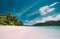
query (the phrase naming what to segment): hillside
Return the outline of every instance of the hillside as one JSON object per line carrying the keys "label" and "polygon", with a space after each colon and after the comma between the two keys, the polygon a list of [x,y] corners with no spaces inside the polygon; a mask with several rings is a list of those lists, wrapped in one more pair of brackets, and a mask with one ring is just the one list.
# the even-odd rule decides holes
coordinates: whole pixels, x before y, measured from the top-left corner
{"label": "hillside", "polygon": [[9,11],[6,15],[4,15],[0,14],[0,25],[13,25],[20,26],[24,24],[16,18],[16,17],[11,15]]}
{"label": "hillside", "polygon": [[35,26],[60,26],[60,21],[48,21],[44,23],[39,23],[32,25]]}

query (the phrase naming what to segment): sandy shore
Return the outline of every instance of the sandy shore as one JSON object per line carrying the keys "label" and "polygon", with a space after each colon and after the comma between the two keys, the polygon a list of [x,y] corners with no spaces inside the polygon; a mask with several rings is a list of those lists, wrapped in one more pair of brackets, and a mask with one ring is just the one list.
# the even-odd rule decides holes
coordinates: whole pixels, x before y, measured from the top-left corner
{"label": "sandy shore", "polygon": [[20,26],[0,26],[0,39],[60,39],[60,30],[54,29],[50,28],[52,29],[45,27],[32,27],[22,26],[18,27]]}

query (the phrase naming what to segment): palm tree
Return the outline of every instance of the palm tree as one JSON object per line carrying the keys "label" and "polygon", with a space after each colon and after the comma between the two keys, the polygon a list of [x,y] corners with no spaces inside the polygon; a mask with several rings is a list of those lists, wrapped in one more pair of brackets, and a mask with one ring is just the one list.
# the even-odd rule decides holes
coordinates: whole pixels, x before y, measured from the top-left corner
{"label": "palm tree", "polygon": [[11,17],[11,21],[16,22],[18,22],[18,19],[14,16],[15,17]]}
{"label": "palm tree", "polygon": [[0,14],[0,19],[2,19],[2,14]]}
{"label": "palm tree", "polygon": [[10,20],[9,21],[11,20],[11,15],[9,11],[6,16],[6,20]]}
{"label": "palm tree", "polygon": [[22,22],[18,22],[18,25],[23,25],[23,23]]}

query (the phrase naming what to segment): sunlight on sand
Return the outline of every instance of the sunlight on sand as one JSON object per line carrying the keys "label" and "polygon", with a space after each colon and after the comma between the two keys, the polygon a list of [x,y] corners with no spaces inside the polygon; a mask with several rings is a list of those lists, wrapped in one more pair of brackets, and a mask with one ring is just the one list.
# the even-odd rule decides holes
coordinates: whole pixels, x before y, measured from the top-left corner
{"label": "sunlight on sand", "polygon": [[[40,28],[36,27],[32,27],[22,26],[18,27],[20,26],[0,26],[0,39],[1,39],[55,39],[53,38],[56,33],[54,35],[53,33],[57,31],[52,32],[54,31],[51,30],[49,30],[47,29],[42,27]],[[51,36],[52,34],[52,38]],[[50,37],[49,36],[50,34]],[[48,38],[48,37],[49,37],[49,38]]]}

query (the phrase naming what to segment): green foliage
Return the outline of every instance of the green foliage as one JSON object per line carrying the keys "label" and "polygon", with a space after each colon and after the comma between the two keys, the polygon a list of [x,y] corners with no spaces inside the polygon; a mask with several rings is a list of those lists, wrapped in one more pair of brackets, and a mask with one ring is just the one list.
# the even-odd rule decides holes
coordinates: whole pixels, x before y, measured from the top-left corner
{"label": "green foliage", "polygon": [[4,17],[1,13],[0,16],[0,25],[17,25],[18,26],[23,25],[23,23],[19,21],[16,17],[11,15],[9,11]]}
{"label": "green foliage", "polygon": [[60,21],[48,21],[44,23],[39,23],[32,25],[35,26],[60,26]]}

